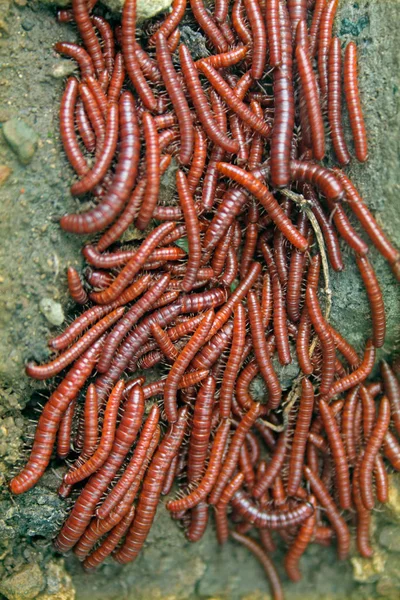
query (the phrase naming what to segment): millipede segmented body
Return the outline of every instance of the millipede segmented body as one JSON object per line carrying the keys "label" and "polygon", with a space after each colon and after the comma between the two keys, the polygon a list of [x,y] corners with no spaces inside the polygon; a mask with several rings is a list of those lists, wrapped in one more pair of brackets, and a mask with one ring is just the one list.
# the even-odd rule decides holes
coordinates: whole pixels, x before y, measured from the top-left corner
{"label": "millipede segmented body", "polygon": [[[157,522],[155,515],[164,495],[166,508],[191,543],[200,540],[213,520],[220,545],[230,538],[252,552],[264,568],[275,600],[283,600],[282,586],[270,557],[278,545],[288,577],[295,582],[301,578],[299,560],[310,544],[331,545],[336,538],[339,560],[348,557],[352,525],[358,552],[364,559],[373,556],[370,533],[374,505],[389,502],[389,469],[400,470],[400,370],[396,360],[382,361],[380,373],[374,368],[377,351],[385,342],[386,320],[382,286],[369,258],[372,242],[400,282],[400,256],[350,180],[325,152],[325,129],[327,125],[338,165],[349,165],[351,158],[345,139],[347,120],[343,120],[341,38],[332,36],[338,0],[219,0],[173,0],[170,12],[136,28],[136,0],[125,0],[120,23],[92,12],[97,0],[73,0],[71,9],[58,11],[58,23],[74,23],[82,43],[58,42],[53,50],[77,62],[76,76],[67,79],[59,110],[61,141],[74,178],[69,192],[85,201],[83,208],[60,219],[63,230],[88,236],[81,251],[85,265],[67,270],[72,319],[47,342],[53,354],[41,365],[27,357],[26,374],[43,381],[57,376],[57,385],[41,412],[27,465],[10,482],[11,493],[20,494],[34,487],[54,458],[66,466],[58,493],[61,498],[71,497],[71,509],[55,540],[58,552],[72,550],[88,572],[112,557],[122,564],[135,560]],[[340,322],[350,315],[345,304],[338,318],[336,297],[342,269],[348,267],[348,282],[357,292],[363,282],[369,303],[363,306],[366,328],[371,314],[372,336],[366,343],[360,330],[356,348],[341,333]],[[357,54],[354,42],[346,42],[343,85],[357,160],[366,161],[368,148],[357,77]]]}

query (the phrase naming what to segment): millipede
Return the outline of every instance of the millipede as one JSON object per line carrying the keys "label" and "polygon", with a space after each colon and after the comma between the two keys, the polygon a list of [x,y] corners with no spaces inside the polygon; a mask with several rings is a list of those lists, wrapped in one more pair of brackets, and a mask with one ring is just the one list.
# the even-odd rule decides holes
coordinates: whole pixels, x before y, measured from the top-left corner
{"label": "millipede", "polygon": [[[346,141],[346,107],[357,161],[368,160],[368,120],[363,117],[363,88],[358,84],[357,45],[349,40],[342,56],[343,39],[332,36],[338,1],[274,0],[217,0],[213,6],[200,0],[174,0],[170,13],[153,21],[142,36],[136,26],[136,0],[125,0],[120,24],[109,23],[95,1],[73,0],[72,9],[58,11],[58,23],[75,23],[82,43],[58,42],[53,49],[77,63],[76,75],[68,78],[60,101],[59,120],[62,147],[71,167],[71,195],[84,197],[86,207],[61,217],[60,228],[67,232],[86,236],[82,251],[84,266],[68,267],[66,285],[76,310],[70,324],[48,341],[50,357],[44,364],[28,361],[25,374],[38,380],[59,379],[40,414],[29,459],[9,484],[12,494],[22,494],[37,484],[51,463],[54,450],[65,467],[58,492],[72,507],[54,542],[57,552],[73,551],[89,572],[111,558],[122,564],[135,560],[156,523],[155,514],[161,503],[195,544],[212,527],[219,545],[231,541],[247,548],[263,566],[275,600],[283,599],[283,589],[274,561],[281,560],[276,548],[287,550],[282,564],[290,581],[301,580],[300,558],[311,544],[336,545],[339,560],[347,559],[353,530],[359,555],[372,557],[371,510],[389,500],[389,472],[400,469],[400,389],[398,367],[387,354],[384,296],[371,244],[388,264],[395,279],[400,280],[400,254],[344,169],[353,160]],[[366,292],[362,309],[370,318],[372,333],[355,348],[332,322],[330,311],[336,300],[336,283],[349,263],[355,267],[350,274]],[[193,44],[184,29],[195,26],[201,31],[205,46]],[[386,358],[376,370],[377,349],[383,348]]]}

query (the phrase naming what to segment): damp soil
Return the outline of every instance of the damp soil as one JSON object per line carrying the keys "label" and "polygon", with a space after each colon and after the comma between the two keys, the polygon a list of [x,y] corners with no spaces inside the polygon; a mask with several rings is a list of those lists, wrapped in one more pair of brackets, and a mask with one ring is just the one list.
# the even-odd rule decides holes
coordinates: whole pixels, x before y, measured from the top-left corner
{"label": "damp soil", "polygon": [[[62,468],[55,462],[37,487],[21,497],[10,497],[6,483],[25,458],[39,409],[49,394],[48,386],[28,380],[23,371],[27,359],[42,361],[49,357],[46,340],[58,331],[57,320],[70,321],[74,309],[66,294],[65,270],[68,265],[80,267],[83,240],[60,231],[58,217],[79,207],[68,191],[72,175],[61,148],[58,130],[58,106],[66,78],[73,70],[73,65],[55,54],[52,45],[61,39],[75,40],[74,27],[56,24],[54,5],[33,0],[0,0],[0,127],[4,129],[22,120],[34,153],[29,164],[23,164],[0,130],[0,486],[0,598],[77,600],[146,599],[194,599],[265,600],[271,596],[261,567],[241,548],[229,542],[223,549],[217,546],[212,524],[201,542],[191,545],[161,505],[146,547],[134,564],[123,567],[108,562],[95,574],[84,574],[74,557],[60,558],[50,544],[71,505],[57,498],[56,489]],[[336,31],[344,42],[355,38],[359,49],[361,90],[370,143],[370,159],[366,165],[352,165],[350,172],[367,202],[392,239],[400,248],[399,176],[399,55],[400,2],[396,0],[351,2],[341,0]],[[375,558],[361,561],[354,552],[351,562],[338,563],[333,549],[311,546],[301,561],[303,580],[295,586],[287,581],[281,567],[282,554],[279,550],[274,558],[284,582],[287,598],[312,600],[333,599],[399,598],[400,505],[397,475],[391,477],[391,500],[389,506],[374,513],[374,534]],[[345,272],[331,275],[333,298],[331,320],[359,350],[370,334],[367,300],[351,254],[345,250]],[[373,248],[370,253],[383,288],[388,322],[387,342],[379,354],[387,359],[398,354],[400,342],[400,294],[390,270]],[[52,309],[45,316],[44,304]]]}

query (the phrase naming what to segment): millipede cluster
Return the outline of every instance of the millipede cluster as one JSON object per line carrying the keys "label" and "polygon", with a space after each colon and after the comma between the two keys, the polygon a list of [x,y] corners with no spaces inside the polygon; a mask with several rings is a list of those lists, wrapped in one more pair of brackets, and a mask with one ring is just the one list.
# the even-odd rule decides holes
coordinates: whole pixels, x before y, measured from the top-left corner
{"label": "millipede cluster", "polygon": [[[166,508],[183,527],[188,541],[199,541],[212,517],[220,545],[230,537],[247,547],[263,564],[276,600],[284,596],[271,556],[280,538],[288,547],[284,563],[289,579],[300,580],[299,560],[309,544],[336,544],[339,560],[349,556],[350,528],[355,523],[358,551],[364,558],[373,555],[368,531],[374,504],[388,499],[388,465],[400,471],[400,387],[392,367],[382,361],[380,379],[370,381],[376,353],[385,340],[385,312],[382,292],[369,256],[368,238],[388,262],[396,278],[400,280],[400,255],[384,234],[348,176],[341,169],[355,156],[361,163],[369,156],[357,80],[357,48],[353,41],[344,48],[332,32],[338,0],[216,0],[212,8],[199,0],[175,0],[166,19],[152,23],[137,42],[135,0],[125,0],[121,24],[113,28],[103,17],[92,13],[96,0],[73,0],[71,9],[58,12],[58,21],[75,23],[84,46],[60,41],[54,50],[77,61],[81,76],[68,78],[60,107],[60,130],[65,152],[77,176],[70,193],[93,201],[90,209],[61,217],[60,226],[67,232],[95,235],[82,249],[87,265],[82,275],[70,266],[67,275],[70,296],[84,310],[49,345],[56,355],[46,364],[27,363],[27,375],[42,380],[59,377],[59,383],[42,410],[28,463],[9,485],[14,494],[24,493],[37,483],[48,466],[54,449],[67,466],[59,492],[65,498],[73,492],[74,504],[54,543],[61,553],[72,549],[90,571],[111,554],[120,564],[135,560],[148,535],[161,497],[178,485],[178,496],[166,502]],[[369,299],[372,328],[362,356],[329,322],[331,300],[329,270],[342,271],[344,245],[357,266]],[[209,54],[198,57],[179,39],[182,20],[203,33]],[[161,200],[160,185],[166,171],[176,179],[175,194],[167,204]],[[289,390],[282,389],[281,374],[288,363],[298,363],[298,373]],[[342,91],[347,106],[354,148],[349,146],[344,133]],[[323,166],[328,135],[331,141],[333,168]],[[146,374],[158,364],[162,378],[155,381]],[[121,241],[134,228],[136,241]]]}

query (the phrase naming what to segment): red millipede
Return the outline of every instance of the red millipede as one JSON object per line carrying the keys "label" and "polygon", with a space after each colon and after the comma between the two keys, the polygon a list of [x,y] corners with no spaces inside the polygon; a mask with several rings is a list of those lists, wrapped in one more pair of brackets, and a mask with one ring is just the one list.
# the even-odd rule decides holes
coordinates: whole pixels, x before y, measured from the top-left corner
{"label": "red millipede", "polygon": [[148,225],[153,215],[155,207],[157,203],[160,185],[161,170],[160,169],[160,151],[159,140],[156,126],[150,113],[145,112],[142,117],[142,122],[146,148],[146,178],[145,199],[140,208],[135,224],[138,229],[143,231]]}
{"label": "red millipede", "polygon": [[244,475],[245,483],[247,490],[251,491],[255,481],[255,474],[251,460],[251,458],[248,450],[246,444],[242,444],[239,455],[239,464],[240,470]]}
{"label": "red millipede", "polygon": [[246,56],[248,52],[248,46],[243,45],[239,45],[232,49],[227,52],[208,56],[199,60],[194,64],[197,66],[204,62],[206,62],[216,69],[226,68],[227,67],[232,66],[243,60]]}
{"label": "red millipede", "polygon": [[334,149],[338,162],[342,165],[347,165],[351,159],[347,146],[344,134],[342,119],[342,97],[341,74],[341,46],[339,38],[335,37],[330,41],[328,63],[328,116],[331,136]]}
{"label": "red millipede", "polygon": [[209,340],[218,331],[229,318],[237,304],[243,300],[260,275],[261,269],[261,265],[257,262],[253,262],[246,276],[239,284],[226,301],[222,308],[216,313],[214,321],[208,336]]}
{"label": "red millipede", "polygon": [[230,424],[228,420],[224,419],[220,424],[215,435],[211,449],[209,463],[203,477],[195,489],[185,496],[176,500],[172,500],[167,503],[167,509],[171,512],[177,512],[181,510],[187,510],[195,506],[205,499],[212,488],[217,478],[221,468],[221,464],[223,460],[224,452],[230,428]]}
{"label": "red millipede", "polygon": [[338,394],[351,388],[365,380],[371,372],[374,365],[376,351],[371,339],[367,341],[363,359],[359,367],[351,373],[340,379],[334,382],[329,391],[327,398],[331,398]]}
{"label": "red millipede", "polygon": [[287,5],[290,20],[291,24],[293,37],[295,36],[299,21],[305,21],[307,17],[307,0],[288,0]]}
{"label": "red millipede", "polygon": [[[285,237],[279,229],[275,229],[273,236],[273,256],[278,277],[282,288],[286,288],[288,275],[287,252],[287,247]],[[291,201],[285,198],[280,205],[284,213],[289,217],[292,206]]]}
{"label": "red millipede", "polygon": [[339,429],[331,410],[328,404],[321,398],[319,402],[319,409],[322,420],[323,426],[326,432],[331,450],[335,468],[337,488],[338,492],[340,507],[348,510],[351,506],[351,494],[349,470],[346,453]]}
{"label": "red millipede", "polygon": [[244,186],[249,192],[255,196],[264,207],[267,212],[276,225],[285,236],[294,246],[300,250],[305,251],[308,246],[308,241],[298,231],[292,224],[290,220],[285,214],[282,209],[266,186],[261,183],[255,176],[234,165],[226,163],[217,163],[217,169],[224,175],[233,179],[238,183]]}
{"label": "red millipede", "polygon": [[341,182],[345,190],[347,203],[359,221],[362,227],[378,250],[389,263],[397,280],[400,280],[400,254],[396,248],[392,245],[364,202],[353,184],[347,176],[338,169],[335,168],[334,171],[337,177]]}
{"label": "red millipede", "polygon": [[306,301],[307,311],[313,326],[320,341],[324,358],[321,373],[321,380],[319,390],[321,395],[331,394],[333,380],[335,372],[335,348],[332,337],[330,333],[328,325],[322,313],[319,303],[316,291],[312,287],[308,286],[306,292]]}
{"label": "red millipede", "polygon": [[310,346],[311,323],[307,308],[305,305],[302,310],[298,331],[298,335],[296,341],[296,350],[298,362],[302,372],[306,375],[312,375],[314,368],[311,361],[309,352]]}
{"label": "red millipede", "polygon": [[88,87],[95,98],[100,110],[102,116],[104,120],[106,120],[107,114],[107,103],[108,105],[107,97],[104,92],[99,82],[96,78],[92,76],[88,76],[85,81],[85,83]]}
{"label": "red millipede", "polygon": [[[119,239],[126,230],[132,223],[139,212],[139,208],[143,201],[145,195],[147,184],[147,178],[144,177],[139,180],[126,205],[123,211],[118,217],[111,227],[103,234],[97,243],[96,249],[100,252],[102,252]],[[165,155],[161,157],[159,168],[161,177],[169,166],[172,158],[171,155]],[[126,263],[133,254],[128,255],[129,250],[125,255],[127,258]],[[124,255],[121,251],[121,257]],[[156,206],[153,215],[157,208]]]}
{"label": "red millipede", "polygon": [[78,63],[81,74],[82,79],[85,79],[85,77],[94,75],[94,68],[92,60],[89,54],[81,47],[76,44],[69,42],[59,42],[55,44],[54,49],[57,53],[63,54],[74,59]]}
{"label": "red millipede", "polygon": [[187,180],[190,192],[194,194],[203,174],[207,158],[207,138],[205,133],[202,128],[196,127],[194,131],[194,148],[193,157],[189,171],[187,175]]}
{"label": "red millipede", "polygon": [[344,269],[344,265],[341,252],[338,238],[330,220],[327,217],[313,190],[308,189],[305,195],[310,200],[311,208],[317,220],[322,232],[326,246],[327,253],[332,267],[337,273]]}
{"label": "red millipede", "polygon": [[320,86],[322,99],[325,100],[328,92],[328,58],[329,50],[332,34],[333,23],[338,4],[338,0],[329,0],[326,4],[321,15],[318,33],[318,64],[319,84]]}
{"label": "red millipede", "polygon": [[385,395],[386,395],[390,403],[391,409],[391,416],[395,430],[400,434],[400,384],[394,372],[385,361],[381,361],[381,373],[383,381]]}
{"label": "red millipede", "polygon": [[112,75],[108,89],[107,94],[108,101],[118,103],[120,95],[125,77],[125,70],[123,56],[121,53],[117,53],[115,57],[114,66],[112,73]]}
{"label": "red millipede", "polygon": [[313,163],[297,160],[290,160],[290,171],[292,180],[304,182],[317,187],[322,194],[328,198],[338,202],[344,195],[344,190],[336,171],[332,172],[325,168]]}
{"label": "red millipede", "polygon": [[128,0],[124,3],[122,17],[122,31],[121,35],[122,41],[122,48],[125,66],[129,77],[132,82],[135,89],[147,110],[154,112],[157,108],[157,102],[144,76],[137,58],[135,50],[136,16],[136,0]]}
{"label": "red millipede", "polygon": [[203,242],[203,248],[205,252],[211,252],[212,249],[215,248],[230,226],[234,221],[235,217],[239,214],[248,197],[243,191],[234,188],[227,191],[224,195],[222,201],[217,210],[206,232]]}
{"label": "red millipede", "polygon": [[208,504],[204,502],[201,502],[191,510],[190,515],[191,519],[190,524],[188,528],[185,532],[185,535],[188,540],[193,543],[199,541],[203,536],[207,527],[208,522],[209,508]]}
{"label": "red millipede", "polygon": [[80,83],[79,87],[80,97],[81,98],[86,112],[96,137],[96,149],[98,153],[100,152],[104,143],[105,127],[104,118],[100,108],[100,105],[95,94],[89,86],[85,83]]}
{"label": "red millipede", "polygon": [[247,45],[252,43],[252,36],[250,31],[244,18],[244,0],[234,0],[231,17],[233,27],[237,35],[243,43]]}
{"label": "red millipede", "polygon": [[279,361],[283,365],[291,364],[291,358],[288,329],[285,304],[284,291],[279,279],[278,273],[273,259],[272,252],[263,237],[260,244],[262,252],[271,276],[271,280],[273,301],[273,324]]}
{"label": "red millipede", "polygon": [[105,66],[104,59],[100,44],[97,38],[90,18],[86,0],[73,0],[72,5],[73,17],[84,44],[90,55],[98,75],[104,70]]}
{"label": "red millipede", "polygon": [[262,411],[262,406],[258,403],[254,403],[250,409],[243,417],[238,425],[230,443],[228,451],[214,486],[208,499],[208,503],[216,505],[220,498],[223,490],[233,474],[238,462],[240,449],[244,442],[246,435],[260,415]]}
{"label": "red millipede", "polygon": [[361,162],[365,162],[368,157],[368,150],[367,139],[364,120],[361,105],[359,93],[357,71],[357,48],[355,42],[349,42],[345,49],[344,68],[344,92],[349,115],[350,123],[352,131],[356,157]]}
{"label": "red millipede", "polygon": [[114,35],[110,25],[103,17],[96,15],[91,15],[90,19],[93,24],[100,34],[102,42],[102,53],[104,59],[105,67],[110,77],[113,72],[114,66],[115,48]]}
{"label": "red millipede", "polygon": [[83,175],[88,171],[88,166],[85,158],[79,145],[75,131],[74,120],[74,112],[77,101],[79,90],[79,83],[73,76],[68,79],[61,101],[59,113],[60,133],[65,152],[70,163],[78,175]]}
{"label": "red millipede", "polygon": [[131,447],[141,426],[144,409],[143,394],[139,391],[139,386],[134,387],[124,405],[124,411],[119,425],[117,429],[112,449],[104,465],[87,482],[56,539],[55,544],[59,552],[65,552],[72,548],[82,535],[94,514],[96,505],[108,487],[114,476],[118,471]]}
{"label": "red millipede", "polygon": [[313,152],[315,159],[321,161],[325,154],[325,138],[324,127],[317,84],[314,72],[312,67],[311,60],[307,51],[304,47],[297,46],[295,53],[301,84],[307,110],[308,121],[310,128]]}
{"label": "red millipede", "polygon": [[264,137],[269,137],[270,133],[270,126],[263,120],[257,117],[247,105],[239,99],[237,95],[232,93],[232,89],[218,72],[210,65],[208,63],[202,62],[198,67],[232,111],[236,113],[242,121],[248,125],[255,131]]}
{"label": "red millipede", "polygon": [[231,537],[244,546],[257,558],[263,567],[271,587],[273,600],[283,600],[284,596],[282,586],[277,572],[274,565],[268,555],[259,544],[250,537],[239,533],[235,531],[230,532]]}
{"label": "red millipede", "polygon": [[168,421],[173,424],[177,418],[176,393],[179,381],[183,375],[187,367],[197,352],[205,342],[214,319],[214,313],[212,309],[205,314],[202,321],[189,341],[172,366],[167,377],[164,390],[164,407]]}
{"label": "red millipede", "polygon": [[71,436],[73,421],[74,416],[76,407],[76,398],[69,404],[61,420],[58,431],[57,436],[57,454],[59,458],[66,458],[69,454],[71,447]]}
{"label": "red millipede", "polygon": [[233,333],[231,348],[229,358],[226,365],[222,381],[219,402],[219,411],[221,418],[228,418],[231,413],[231,406],[235,383],[242,358],[245,343],[246,327],[246,316],[244,308],[242,304],[238,303],[234,310]]}
{"label": "red millipede", "polygon": [[270,160],[272,185],[277,188],[288,187],[290,180],[290,152],[294,126],[294,115],[295,109],[294,104],[292,46],[292,38],[289,17],[286,6],[280,2],[278,7],[279,13],[279,24],[281,47],[281,64],[273,71],[273,84],[275,109],[271,140]]}
{"label": "red millipede", "polygon": [[343,207],[340,203],[335,203],[331,200],[327,198],[327,203],[328,207],[331,212],[330,219],[331,217],[339,234],[348,245],[351,248],[359,255],[364,256],[369,252],[369,247],[354,229],[349,220]]}
{"label": "red millipede", "polygon": [[206,9],[203,3],[203,0],[190,0],[191,9],[196,21],[209,39],[218,52],[224,52],[228,51],[228,45],[224,36]]}
{"label": "red millipede", "polygon": [[123,545],[114,556],[116,561],[123,564],[131,561],[135,559],[147,537],[153,522],[164,478],[167,470],[172,460],[177,453],[183,439],[186,428],[188,411],[187,407],[183,407],[179,412],[178,419],[165,436],[153,457],[144,480],[137,507],[134,520]]}
{"label": "red millipede", "polygon": [[104,142],[101,152],[92,169],[87,172],[79,181],[74,183],[71,187],[71,194],[76,195],[81,195],[93,189],[99,183],[103,180],[112,162],[117,147],[118,133],[118,123],[119,119],[118,110],[118,105],[112,103],[108,103]]}
{"label": "red millipede", "polygon": [[[350,465],[354,465],[357,458],[357,450],[355,442],[354,429],[355,414],[359,395],[359,388],[356,387],[350,391],[346,398],[342,418],[342,435],[346,450],[347,460]],[[363,419],[364,417],[364,404],[363,406]]]}
{"label": "red millipede", "polygon": [[211,265],[215,277],[219,277],[223,271],[228,251],[231,244],[233,232],[233,228],[231,226],[226,233],[226,234],[221,240],[216,247],[211,260]]}
{"label": "red millipede", "polygon": [[356,262],[363,281],[370,305],[373,333],[372,339],[375,347],[378,348],[383,346],[385,338],[386,325],[385,310],[382,292],[374,269],[366,256],[356,256]]}
{"label": "red millipede", "polygon": [[191,362],[191,366],[197,369],[205,368],[210,369],[215,363],[228,346],[232,337],[233,329],[233,322],[229,321],[199,350]]}
{"label": "red millipede", "polygon": [[329,329],[332,336],[334,340],[335,345],[339,351],[343,354],[349,364],[353,367],[358,367],[360,363],[360,360],[357,353],[351,344],[338,332],[334,329],[332,325],[329,325]]}
{"label": "red millipede", "polygon": [[[286,307],[288,316],[291,321],[296,322],[300,320],[300,299],[302,290],[303,276],[307,258],[305,253],[293,248],[290,262],[287,285],[286,298]],[[301,212],[298,217],[297,224],[297,228],[301,235],[305,237],[307,236],[309,227],[308,220],[304,212]]]}
{"label": "red millipede", "polygon": [[232,498],[231,503],[233,508],[243,517],[249,522],[261,528],[266,528],[274,530],[279,529],[284,529],[303,522],[314,512],[313,506],[307,502],[300,502],[292,508],[288,508],[288,510],[282,510],[282,506],[278,509],[267,509],[261,508],[251,499],[247,493],[242,490],[238,490]]}
{"label": "red millipede", "polygon": [[287,495],[294,496],[301,482],[303,470],[304,460],[307,438],[311,422],[314,403],[314,391],[311,383],[306,377],[302,381],[302,391],[299,403],[299,409],[294,432],[289,464],[289,470],[287,486]]}
{"label": "red millipede", "polygon": [[304,473],[311,486],[313,492],[319,502],[326,511],[326,515],[336,533],[338,545],[338,556],[339,560],[345,559],[348,555],[350,543],[350,536],[347,524],[339,512],[337,507],[323,483],[316,473],[313,472],[309,467],[305,466],[304,469]]}
{"label": "red millipede", "polygon": [[383,396],[380,402],[378,414],[374,427],[367,442],[365,450],[360,466],[360,490],[362,502],[366,509],[372,510],[374,506],[373,487],[372,478],[375,460],[381,447],[390,423],[390,404],[387,398]]}
{"label": "red millipede", "polygon": [[248,313],[255,356],[262,375],[265,381],[268,391],[268,408],[273,409],[280,405],[282,390],[271,360],[270,355],[265,336],[265,331],[262,322],[262,316],[261,309],[257,297],[256,292],[250,290],[247,296]]}
{"label": "red millipede", "polygon": [[284,559],[284,564],[287,575],[291,580],[296,582],[301,580],[302,576],[299,567],[299,561],[310,543],[312,541],[316,525],[317,513],[316,499],[312,495],[309,499],[309,501],[314,507],[314,511],[302,525],[293,543],[287,552]]}
{"label": "red millipede", "polygon": [[135,507],[132,505],[129,511],[115,526],[108,535],[106,539],[101,543],[102,544],[84,560],[83,565],[85,571],[90,571],[94,569],[105,560],[105,558],[111,554],[115,549],[120,541],[125,535],[133,520],[135,513]]}
{"label": "red millipede", "polygon": [[97,368],[100,373],[105,373],[109,368],[116,350],[126,335],[143,315],[147,312],[152,303],[164,293],[170,280],[170,274],[164,274],[161,278],[152,283],[141,298],[129,309],[117,325],[108,335],[104,344]]}
{"label": "red millipede", "polygon": [[156,322],[151,327],[151,331],[153,336],[160,348],[163,353],[169,360],[174,361],[177,357],[179,353],[173,344],[167,332],[162,329]]}
{"label": "red millipede", "polygon": [[113,443],[119,407],[124,391],[125,385],[123,381],[119,381],[111,392],[105,409],[103,421],[102,432],[98,447],[90,458],[78,467],[66,473],[63,479],[64,483],[68,485],[72,485],[87,478],[93,473],[97,471],[104,463],[108,457]]}
{"label": "red millipede", "polygon": [[370,529],[371,517],[370,510],[366,509],[361,499],[360,480],[360,459],[359,459],[354,470],[353,477],[353,499],[357,514],[357,522],[356,539],[358,552],[365,558],[369,558],[373,556],[373,550],[370,544]]}
{"label": "red millipede", "polygon": [[119,103],[120,125],[120,151],[118,161],[111,185],[97,207],[85,213],[65,215],[60,221],[60,225],[64,230],[80,234],[100,231],[112,223],[125,204],[135,181],[138,167],[140,148],[140,137],[133,96],[128,92],[124,92],[121,96]]}
{"label": "red millipede", "polygon": [[82,100],[79,98],[76,103],[75,110],[75,119],[77,128],[80,136],[85,147],[88,152],[93,153],[96,147],[96,139],[92,127],[85,110]]}
{"label": "red millipede", "polygon": [[255,0],[244,0],[244,6],[249,22],[253,39],[252,52],[252,58],[251,75],[256,80],[263,78],[265,68],[267,44],[266,30],[263,17],[259,3]]}
{"label": "red millipede", "polygon": [[172,4],[172,10],[170,14],[166,17],[157,31],[150,37],[149,42],[153,46],[156,42],[157,36],[161,33],[165,38],[169,37],[179,25],[185,13],[187,4],[186,0],[174,0]]}
{"label": "red millipede", "polygon": [[197,395],[194,409],[192,430],[190,434],[187,467],[187,474],[188,482],[192,483],[201,479],[206,461],[211,430],[211,421],[213,408],[215,400],[216,380],[211,376],[209,376],[202,381],[199,391]]}
{"label": "red millipede", "polygon": [[99,292],[93,292],[90,296],[93,301],[99,304],[106,304],[117,299],[119,296],[127,287],[149,257],[162,240],[166,234],[171,232],[175,227],[175,223],[164,223],[155,228],[149,236],[144,241],[117,276],[113,282],[106,290]]}
{"label": "red millipede", "polygon": [[384,438],[383,447],[383,454],[389,461],[395,470],[400,471],[400,445],[398,441],[394,435],[388,430]]}
{"label": "red millipede", "polygon": [[[78,317],[68,326],[64,332],[49,341],[49,345],[52,349],[61,350],[65,348],[88,327],[103,317],[103,316],[112,311],[113,307],[112,305],[106,305],[104,306],[94,306],[88,309]],[[148,274],[140,283],[144,290],[150,280],[150,276]],[[141,288],[138,293],[141,293]]]}
{"label": "red millipede", "polygon": [[83,287],[79,274],[74,267],[68,267],[67,272],[67,278],[68,288],[70,296],[76,303],[84,305],[88,300],[88,296],[86,292]]}
{"label": "red millipede", "polygon": [[184,278],[181,284],[182,289],[187,292],[191,290],[197,277],[201,262],[201,244],[199,223],[192,194],[189,188],[187,179],[183,171],[178,170],[176,174],[176,183],[180,204],[182,208],[184,216],[187,233],[188,243],[188,259],[186,271]]}
{"label": "red millipede", "polygon": [[280,25],[279,12],[279,0],[266,0],[266,7],[265,12],[266,22],[267,42],[269,53],[269,64],[273,67],[279,67],[282,61],[282,59]]}
{"label": "red millipede", "polygon": [[229,537],[229,529],[228,520],[226,512],[227,506],[235,492],[242,486],[244,479],[243,473],[239,472],[227,485],[224,490],[218,503],[215,508],[215,522],[217,539],[219,544],[223,544],[227,542]]}
{"label": "red millipede", "polygon": [[95,367],[104,338],[100,338],[79,358],[52,394],[44,407],[39,419],[30,456],[27,463],[20,473],[10,481],[10,489],[15,494],[19,494],[31,489],[40,478],[49,464],[59,424],[65,411],[83,386]]}
{"label": "red millipede", "polygon": [[124,308],[120,307],[108,314],[96,324],[81,338],[72,346],[53,360],[43,365],[37,365],[31,362],[26,365],[26,371],[27,375],[35,379],[47,379],[56,375],[80,356],[97,340],[101,337],[104,332],[108,329],[121,317],[124,312]]}
{"label": "red millipede", "polygon": [[156,53],[158,65],[160,69],[163,81],[177,116],[180,134],[180,152],[179,157],[181,164],[185,165],[189,164],[193,152],[194,136],[191,113],[178,77],[173,65],[171,56],[166,39],[162,34],[158,34],[156,42]]}
{"label": "red millipede", "polygon": [[313,58],[317,49],[318,41],[318,36],[322,14],[326,5],[326,0],[316,0],[316,1],[313,13],[312,20],[309,32],[309,42],[310,54]]}

